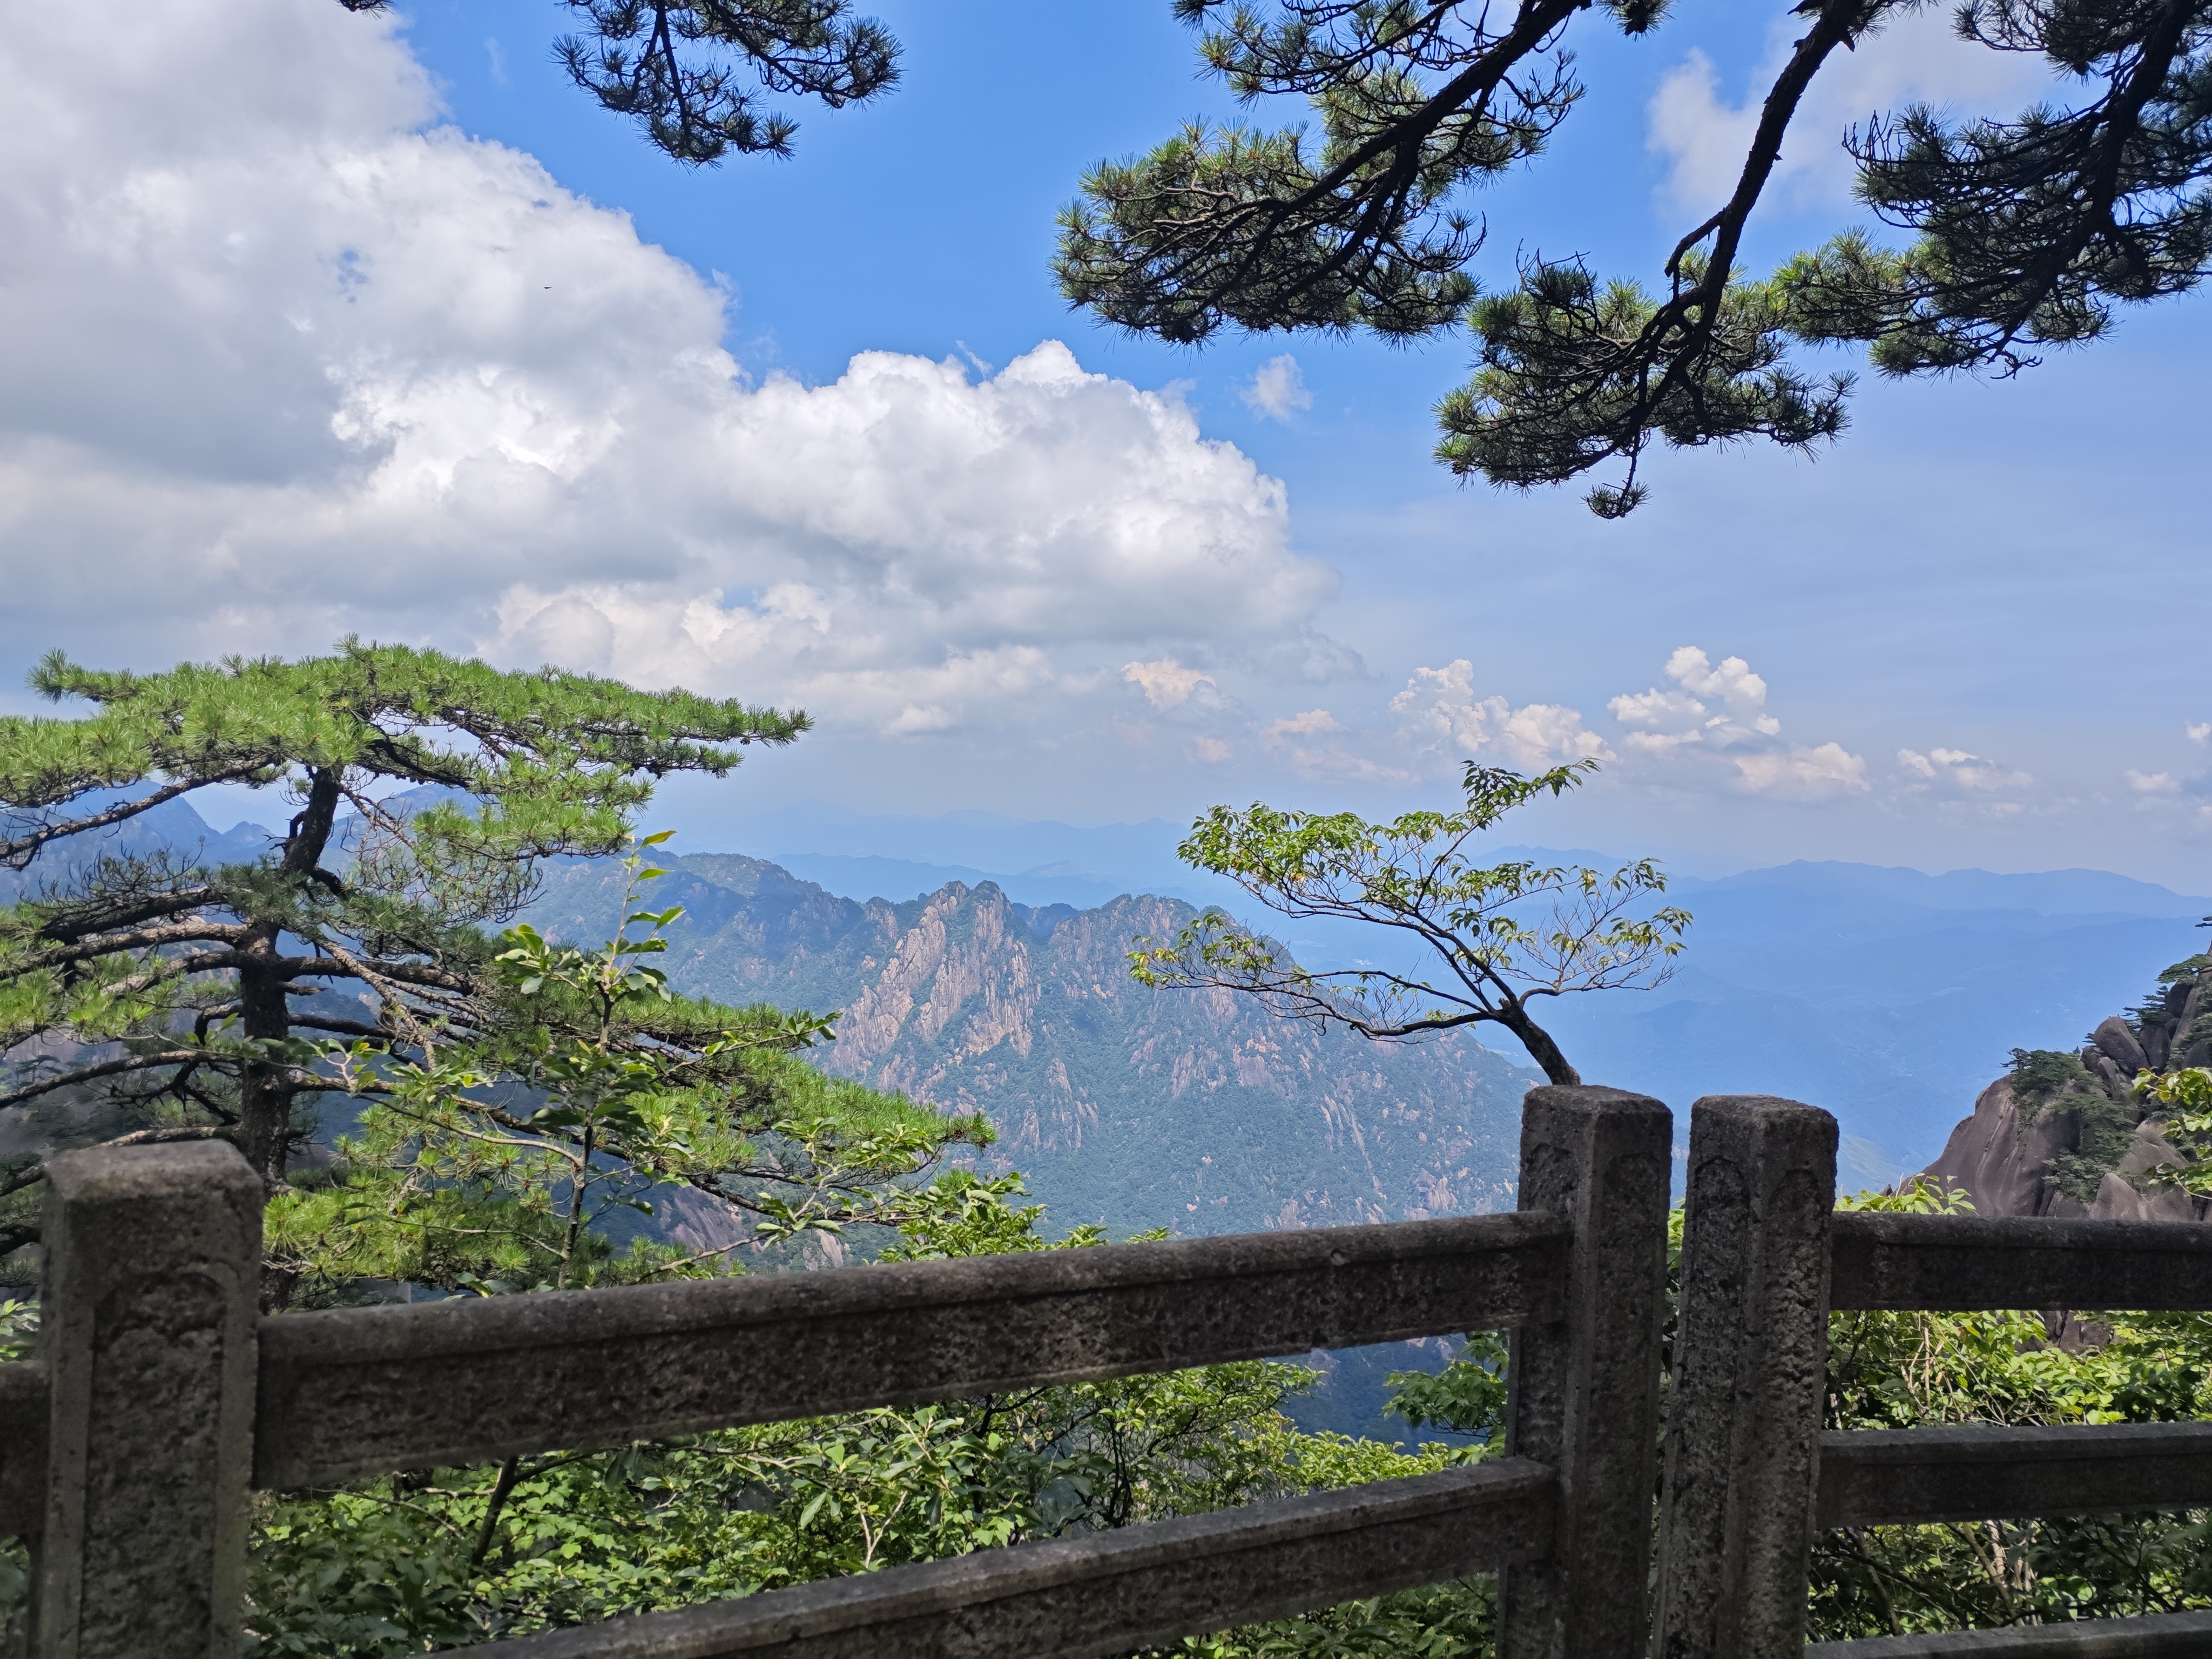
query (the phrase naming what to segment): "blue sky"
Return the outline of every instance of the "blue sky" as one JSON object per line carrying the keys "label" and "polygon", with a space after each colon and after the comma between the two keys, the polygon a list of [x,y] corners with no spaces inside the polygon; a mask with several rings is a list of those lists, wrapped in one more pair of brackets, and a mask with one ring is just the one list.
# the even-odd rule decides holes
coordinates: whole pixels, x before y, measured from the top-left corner
{"label": "blue sky", "polygon": [[[1458,486],[1427,460],[1430,405],[1466,373],[1465,344],[1232,339],[1196,354],[1121,337],[1066,311],[1046,272],[1054,215],[1085,165],[1146,145],[1185,117],[1229,112],[1160,0],[1079,8],[909,3],[875,8],[906,44],[906,82],[877,107],[802,114],[795,159],[678,170],[564,84],[548,58],[561,9],[544,0],[418,0],[392,21],[346,15],[327,0],[159,0],[118,38],[90,7],[38,20],[5,43],[0,301],[15,349],[0,372],[0,559],[12,589],[0,643],[21,668],[47,646],[141,666],[228,650],[308,652],[349,630],[809,706],[818,732],[727,787],[671,799],[696,848],[723,822],[813,800],[862,812],[1176,822],[1224,798],[1384,811],[1440,795],[1468,754],[1521,765],[1595,754],[1600,781],[1524,835],[1723,865],[1820,856],[1943,868],[2105,867],[2206,891],[2212,708],[2201,666],[2208,600],[2202,422],[2184,399],[2203,376],[2212,312],[2198,299],[2128,316],[2113,340],[2007,384],[1863,385],[1850,434],[1816,462],[1757,450],[1661,458],[1649,507],[1608,526],[1565,491],[1517,497]],[[1772,51],[1781,7],[1700,6],[1642,42],[1580,30],[1589,96],[1541,166],[1484,193],[1492,284],[1525,247],[1643,277],[1704,211],[1749,77]],[[1858,53],[1814,102],[1747,252],[1759,267],[1854,219],[1832,142],[1844,122],[1910,95],[2002,111],[2039,88],[1944,40],[1934,16]]]}

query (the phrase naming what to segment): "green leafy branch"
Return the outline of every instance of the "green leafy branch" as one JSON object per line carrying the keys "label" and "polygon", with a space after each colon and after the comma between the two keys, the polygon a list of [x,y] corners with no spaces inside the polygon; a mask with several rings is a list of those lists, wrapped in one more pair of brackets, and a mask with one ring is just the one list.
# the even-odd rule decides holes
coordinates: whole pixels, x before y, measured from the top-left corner
{"label": "green leafy branch", "polygon": [[1440,981],[1388,967],[1310,971],[1279,945],[1217,908],[1203,912],[1164,944],[1140,940],[1128,956],[1133,977],[1148,985],[1224,988],[1256,996],[1282,1015],[1338,1023],[1368,1037],[1395,1041],[1491,1022],[1518,1036],[1555,1082],[1580,1079],[1529,1012],[1532,1001],[1578,992],[1654,985],[1667,978],[1692,917],[1679,907],[1647,905],[1667,884],[1658,864],[1644,859],[1611,871],[1516,861],[1486,866],[1474,859],[1470,845],[1516,805],[1573,788],[1596,764],[1585,760],[1531,776],[1468,763],[1462,806],[1455,811],[1418,811],[1380,824],[1349,813],[1316,815],[1266,807],[1211,809],[1178,849],[1187,862],[1231,879],[1267,907],[1292,919],[1354,921],[1381,927],[1444,963],[1449,976]]}

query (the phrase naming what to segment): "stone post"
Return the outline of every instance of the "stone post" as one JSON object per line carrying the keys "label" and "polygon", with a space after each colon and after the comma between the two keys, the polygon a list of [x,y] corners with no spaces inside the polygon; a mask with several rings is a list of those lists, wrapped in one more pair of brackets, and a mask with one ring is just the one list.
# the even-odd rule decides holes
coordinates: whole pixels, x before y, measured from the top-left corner
{"label": "stone post", "polygon": [[246,1160],[228,1143],[202,1141],[66,1152],[49,1160],[45,1227],[46,1275],[40,1347],[50,1376],[51,1409],[46,1510],[33,1587],[33,1655],[45,1659],[235,1659],[240,1641],[256,1375],[256,1326],[263,1189]]}
{"label": "stone post", "polygon": [[1825,1110],[1768,1097],[1710,1097],[1692,1106],[1679,1310],[1668,1407],[1654,1653],[1661,1659],[1768,1659],[1800,1653],[1806,1640],[1808,1556],[1813,1538],[1825,1371],[1838,1126]]}
{"label": "stone post", "polygon": [[1502,1580],[1498,1659],[1628,1659],[1644,1651],[1652,1504],[1656,1476],[1668,1203],[1671,1169],[1672,1114],[1656,1100],[1608,1088],[1547,1086],[1531,1091],[1524,1101],[1518,1207],[1565,1214],[1573,1225],[1564,1320],[1515,1332],[1509,1369],[1508,1452],[1552,1467],[1561,1483],[1556,1534],[1547,1560],[1507,1570]]}

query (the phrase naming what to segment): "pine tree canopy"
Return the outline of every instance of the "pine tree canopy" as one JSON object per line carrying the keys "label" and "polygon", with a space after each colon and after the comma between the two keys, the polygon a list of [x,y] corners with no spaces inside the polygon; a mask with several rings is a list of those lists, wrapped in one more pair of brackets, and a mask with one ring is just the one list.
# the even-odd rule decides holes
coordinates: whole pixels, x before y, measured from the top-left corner
{"label": "pine tree canopy", "polygon": [[[94,704],[82,718],[0,718],[0,866],[21,873],[15,905],[0,911],[0,1054],[15,1062],[0,1086],[0,1109],[46,1099],[161,1101],[233,1135],[268,1179],[280,1182],[295,1141],[292,1101],[334,1087],[309,1038],[362,1039],[393,1054],[434,1034],[483,1038],[514,1023],[515,992],[495,966],[501,947],[475,924],[512,916],[531,898],[541,860],[620,850],[657,780],[675,772],[726,775],[749,744],[788,744],[809,726],[805,715],[561,672],[507,672],[427,651],[346,641],[332,656],[295,661],[238,659],[148,675],[92,671],[52,655],[30,677],[39,692]],[[288,790],[298,809],[284,835],[258,863],[210,868],[185,852],[126,837],[133,818],[217,783]],[[673,1006],[650,1018],[625,1014],[624,1042],[713,1046],[715,1012]],[[803,1046],[821,1027],[801,1021],[763,1036],[766,1046]]]}
{"label": "pine tree canopy", "polygon": [[[696,166],[716,163],[730,153],[789,155],[798,124],[788,115],[759,107],[765,94],[812,96],[833,109],[870,100],[896,85],[899,44],[878,21],[854,16],[849,0],[560,0],[585,25],[583,34],[562,36],[554,43],[555,58],[579,88],[592,94],[604,108],[635,120],[652,143],[678,161]],[[338,0],[349,11],[386,10],[392,0]]]}
{"label": "pine tree canopy", "polygon": [[1859,198],[1903,242],[1898,248],[1851,228],[1759,280],[1738,264],[1746,226],[1779,160],[1784,131],[1824,65],[1909,9],[1912,0],[1801,0],[1803,32],[1767,92],[1729,199],[1676,245],[1652,285],[1597,276],[1579,258],[1525,258],[1513,289],[1485,295],[1468,269],[1488,233],[1470,209],[1474,189],[1539,154],[1583,94],[1565,42],[1588,11],[1637,36],[1663,21],[1667,0],[1522,0],[1509,11],[1466,0],[1174,0],[1179,15],[1200,27],[1203,61],[1243,103],[1291,95],[1311,106],[1316,129],[1190,125],[1140,158],[1096,167],[1063,215],[1054,270],[1069,301],[1133,331],[1195,344],[1222,329],[1364,331],[1397,341],[1471,326],[1478,372],[1440,404],[1438,458],[1456,474],[1519,488],[1564,483],[1612,462],[1626,475],[1586,498],[1601,517],[1624,515],[1644,498],[1637,462],[1653,439],[1685,447],[1761,437],[1806,450],[1842,431],[1851,375],[1816,375],[1792,361],[1793,346],[1863,343],[1881,374],[2024,370],[2044,348],[2085,343],[2109,328],[2115,307],[2189,291],[2212,269],[2212,0],[1965,0],[1955,18],[1960,35],[1991,51],[2040,55],[2075,94],[2008,118],[1955,119],[1917,106],[1877,118],[1849,135]]}

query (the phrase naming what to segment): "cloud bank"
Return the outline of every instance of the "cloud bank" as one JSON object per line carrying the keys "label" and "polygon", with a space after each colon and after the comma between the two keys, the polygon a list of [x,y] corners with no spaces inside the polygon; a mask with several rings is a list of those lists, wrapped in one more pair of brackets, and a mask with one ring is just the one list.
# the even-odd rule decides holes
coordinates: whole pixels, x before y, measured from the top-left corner
{"label": "cloud bank", "polygon": [[[1469,659],[1416,668],[1376,719],[1349,719],[1322,707],[1267,723],[1245,721],[1242,746],[1277,752],[1307,778],[1426,785],[1455,779],[1468,760],[1530,772],[1593,759],[1603,764],[1610,784],[1626,788],[1816,805],[1861,798],[1895,808],[1931,793],[1946,807],[1966,800],[1984,818],[2019,812],[2033,777],[1964,750],[1942,746],[1897,751],[1895,770],[1878,773],[1843,740],[1794,741],[1769,708],[1769,682],[1739,655],[1717,660],[1701,647],[1685,644],[1666,657],[1656,684],[1606,700],[1613,731],[1592,725],[1579,709],[1557,702],[1522,703],[1482,686]],[[1212,710],[1216,744],[1235,747],[1228,733],[1238,711],[1224,702]],[[2166,784],[2130,776],[2136,792],[2162,792]],[[1165,665],[1130,665],[1150,674]]]}
{"label": "cloud bank", "polygon": [[[64,12],[27,15],[0,42],[0,321],[12,345],[0,368],[0,495],[11,584],[9,644],[21,655],[58,641],[88,655],[157,660],[226,650],[313,651],[348,629],[810,707],[826,719],[905,736],[1015,717],[1117,680],[1121,661],[1181,647],[1291,669],[1353,660],[1314,630],[1336,575],[1291,548],[1285,489],[1230,444],[1206,440],[1180,398],[1085,372],[1066,345],[1048,341],[982,380],[954,363],[866,352],[831,385],[750,380],[722,347],[728,295],[637,234],[629,217],[566,191],[530,155],[438,125],[433,90],[391,21],[289,0],[173,0],[110,32]],[[1294,372],[1269,394],[1295,407]]]}
{"label": "cloud bank", "polygon": [[[1292,778],[1431,795],[1470,758],[1524,770],[1595,758],[1613,785],[1674,797],[1928,809],[1975,820],[2027,810],[2044,787],[1956,730],[1854,737],[1791,709],[1747,658],[1688,644],[1632,670],[1564,662],[1555,684],[1501,685],[1439,621],[1376,673],[1326,631],[1338,575],[1296,549],[1285,489],[1233,445],[1206,438],[1180,396],[1087,371],[1066,345],[1046,340],[995,372],[896,353],[863,352],[828,385],[753,375],[724,348],[732,295],[518,151],[441,125],[435,91],[392,21],[307,0],[163,0],[112,27],[87,27],[83,11],[26,11],[0,46],[0,550],[8,588],[0,634],[18,668],[55,644],[95,662],[150,665],[228,651],[309,653],[349,631],[808,707],[849,770],[910,756],[910,777],[1016,778],[996,804],[1079,786],[1116,810],[1181,811],[1190,790],[1237,775],[1272,791]],[[2019,88],[1960,81],[1931,23],[1907,22],[1858,53],[1792,137],[1788,164],[1805,191],[1834,185],[1814,162],[1850,116],[1909,94],[2014,99]],[[1693,60],[1655,106],[1653,136],[1685,200],[1706,201],[1743,114]],[[2212,825],[2197,760],[2212,722],[2189,720],[2171,756],[2146,748],[2104,787],[2136,812]],[[1264,362],[1241,391],[1255,416],[1291,420],[1314,402],[1294,357]],[[969,770],[938,758],[963,732]]]}

